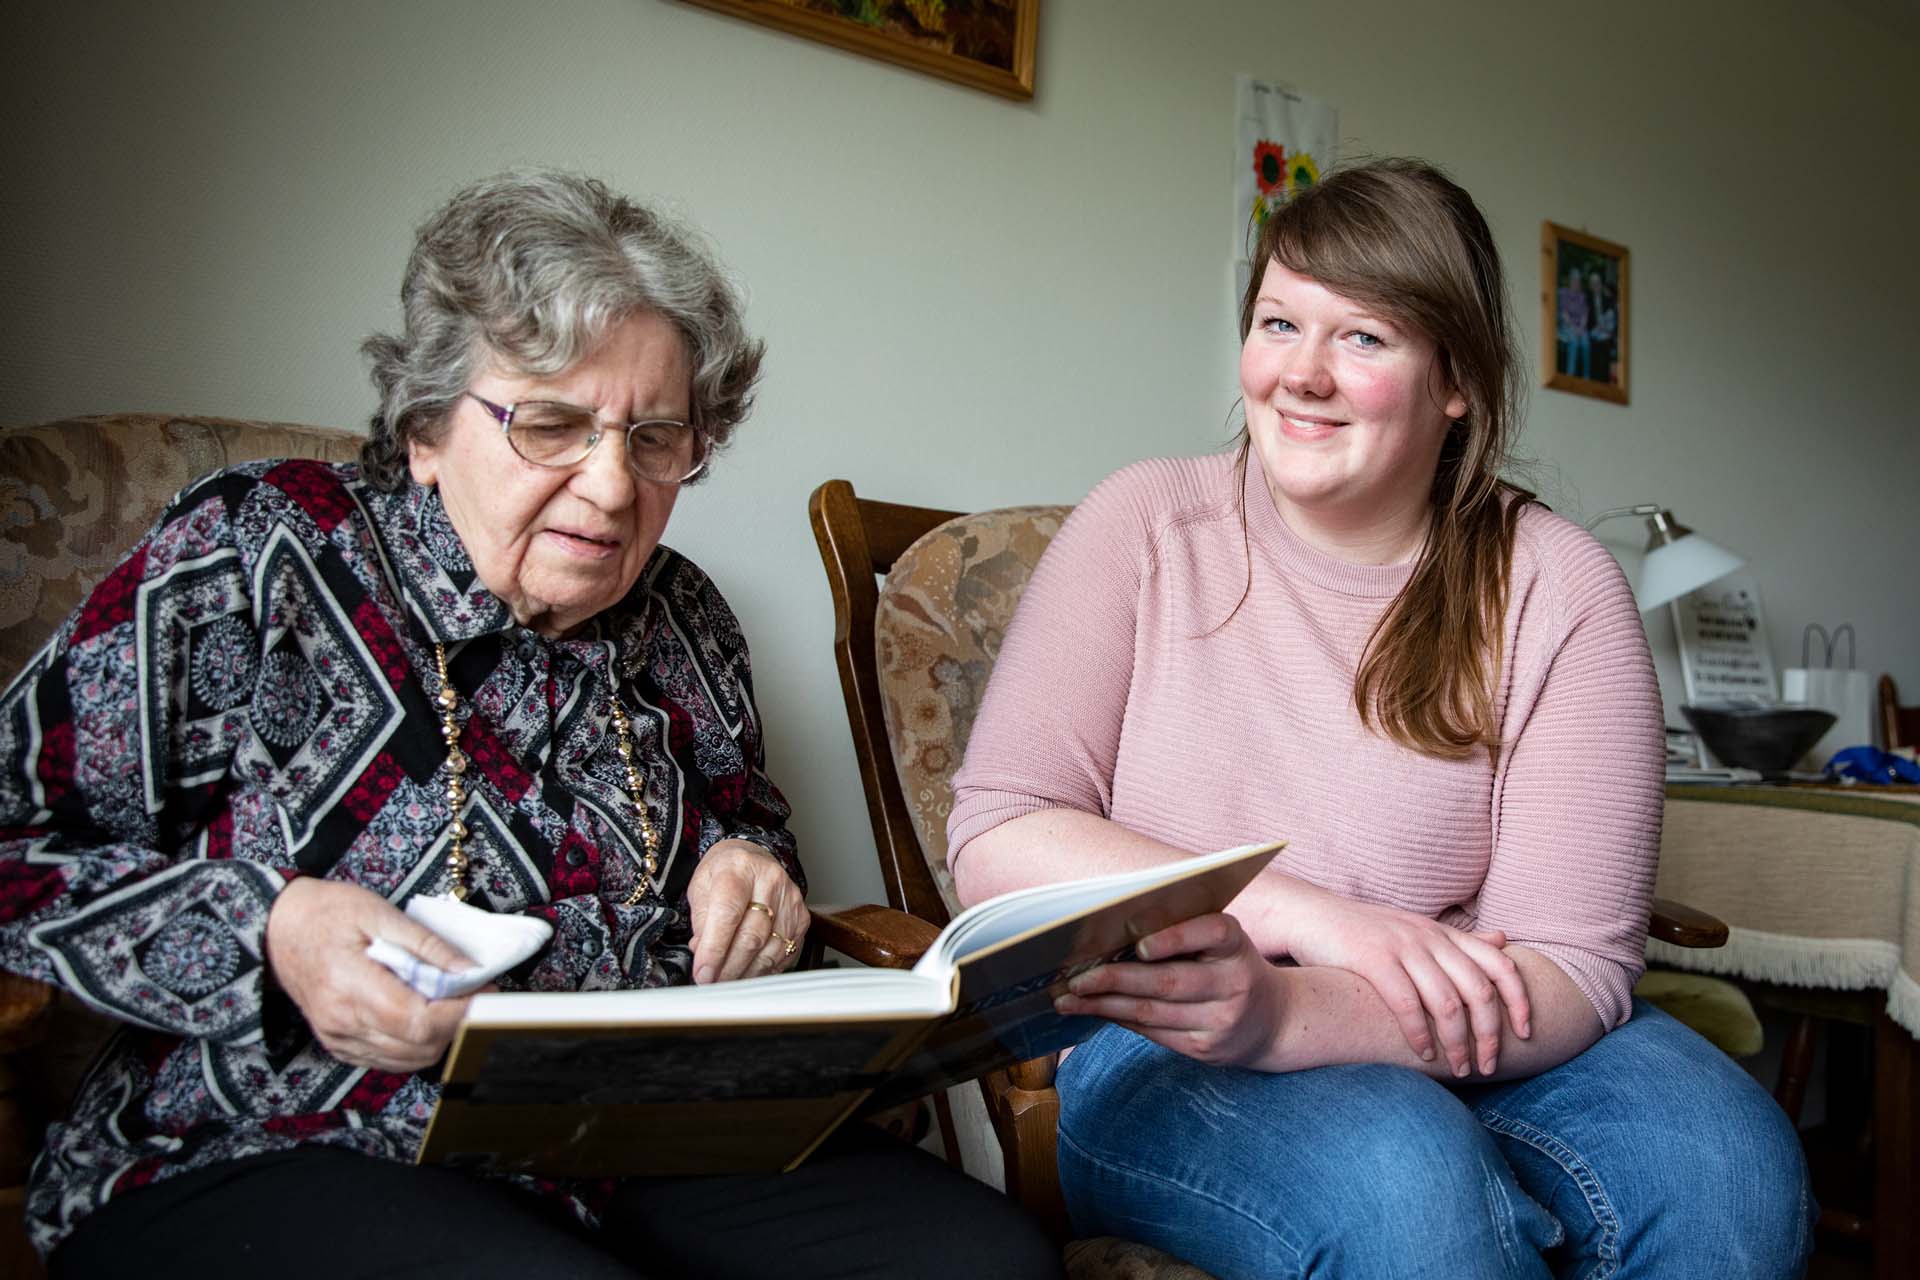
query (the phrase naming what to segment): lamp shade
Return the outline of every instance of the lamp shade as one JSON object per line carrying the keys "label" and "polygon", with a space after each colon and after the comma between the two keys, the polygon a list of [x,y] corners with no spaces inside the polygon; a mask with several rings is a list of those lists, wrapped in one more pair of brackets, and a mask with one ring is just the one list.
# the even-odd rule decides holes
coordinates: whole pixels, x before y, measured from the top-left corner
{"label": "lamp shade", "polygon": [[1742,567],[1745,559],[1696,534],[1686,532],[1675,539],[1652,547],[1644,559],[1635,587],[1636,602],[1642,611],[1650,610],[1706,585]]}
{"label": "lamp shade", "polygon": [[1628,516],[1645,517],[1650,536],[1646,552],[1634,589],[1637,605],[1642,612],[1657,608],[1744,566],[1744,558],[1703,538],[1678,522],[1670,511],[1655,503],[1610,509],[1591,519],[1586,526],[1590,531],[1609,518]]}

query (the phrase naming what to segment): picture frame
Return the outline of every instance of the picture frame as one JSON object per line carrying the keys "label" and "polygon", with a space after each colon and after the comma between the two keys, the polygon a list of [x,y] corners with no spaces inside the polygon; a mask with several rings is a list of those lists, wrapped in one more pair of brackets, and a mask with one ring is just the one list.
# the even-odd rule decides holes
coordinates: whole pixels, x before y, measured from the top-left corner
{"label": "picture frame", "polygon": [[[1034,92],[1039,0],[947,0],[940,6],[913,5],[903,0],[868,0],[865,4],[844,0],[681,0],[688,3],[1016,100],[1030,99]],[[930,30],[924,23],[929,17],[944,24],[945,30]],[[872,22],[848,14],[846,10],[876,14]]]}
{"label": "picture frame", "polygon": [[1541,239],[1541,368],[1544,386],[1625,405],[1629,402],[1630,298],[1630,252],[1625,246],[1549,221],[1543,221]]}

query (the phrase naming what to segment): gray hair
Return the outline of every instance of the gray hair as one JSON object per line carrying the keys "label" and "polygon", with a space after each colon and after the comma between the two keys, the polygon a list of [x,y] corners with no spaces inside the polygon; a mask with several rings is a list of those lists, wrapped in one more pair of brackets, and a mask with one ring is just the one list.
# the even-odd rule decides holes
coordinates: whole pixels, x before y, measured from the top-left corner
{"label": "gray hair", "polygon": [[437,443],[459,398],[489,359],[535,378],[559,373],[586,357],[614,326],[636,313],[651,312],[672,323],[686,344],[692,369],[692,421],[719,449],[749,412],[764,345],[746,334],[736,293],[692,233],[590,178],[552,171],[506,173],[476,182],[458,192],[419,228],[402,283],[403,334],[370,336],[362,345],[380,401],[361,460],[368,482],[391,492],[406,483],[409,442]]}

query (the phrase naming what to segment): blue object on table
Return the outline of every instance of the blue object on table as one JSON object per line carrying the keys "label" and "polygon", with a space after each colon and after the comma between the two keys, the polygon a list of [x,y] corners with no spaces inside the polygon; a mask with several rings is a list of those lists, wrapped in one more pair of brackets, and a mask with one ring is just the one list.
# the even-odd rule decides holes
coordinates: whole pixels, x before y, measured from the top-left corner
{"label": "blue object on table", "polygon": [[1837,752],[1827,763],[1825,772],[1834,777],[1883,784],[1909,783],[1920,784],[1920,765],[1904,757],[1869,746],[1857,746]]}

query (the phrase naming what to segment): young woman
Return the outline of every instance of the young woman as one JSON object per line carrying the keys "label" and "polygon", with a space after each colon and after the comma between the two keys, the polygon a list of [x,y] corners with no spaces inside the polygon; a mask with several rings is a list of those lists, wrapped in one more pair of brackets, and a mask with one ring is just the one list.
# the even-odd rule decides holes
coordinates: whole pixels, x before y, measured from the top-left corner
{"label": "young woman", "polygon": [[1110,477],[1071,517],[1039,566],[1006,639],[961,772],[949,828],[953,871],[965,899],[1279,835],[1292,843],[1230,910],[1142,939],[1140,960],[1084,974],[1061,1006],[1114,1020],[1061,1066],[1060,1172],[1078,1229],[1148,1240],[1220,1276],[1797,1275],[1805,1259],[1812,1212],[1796,1135],[1763,1091],[1706,1042],[1630,994],[1641,967],[1662,810],[1661,704],[1638,613],[1618,566],[1596,541],[1499,478],[1517,420],[1518,369],[1500,264],[1487,223],[1465,191],[1422,162],[1378,162],[1338,172],[1268,217],[1242,314],[1245,433],[1235,456],[1143,462]]}

